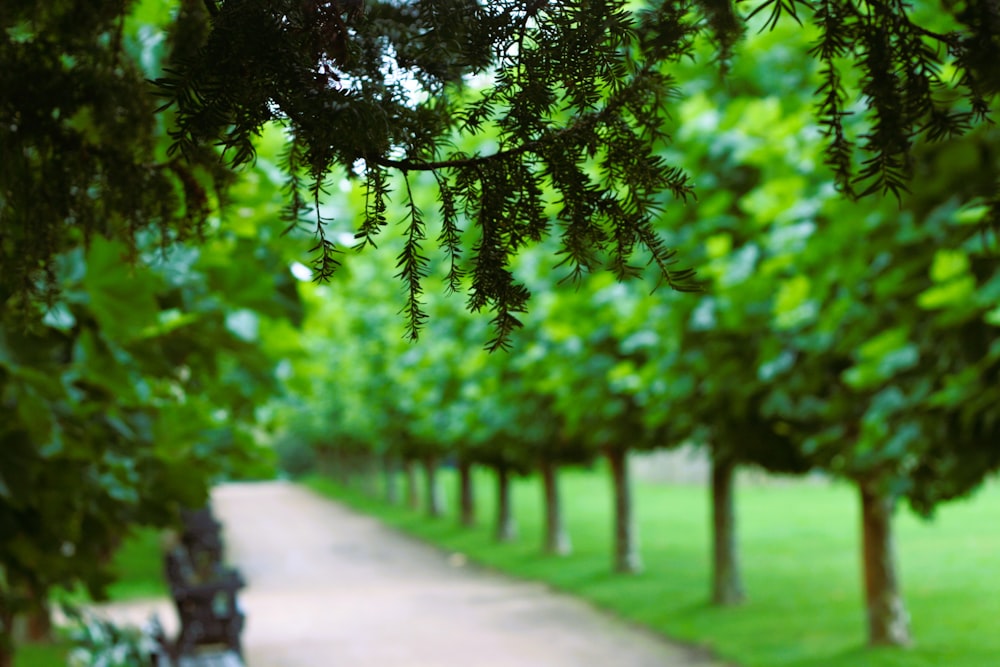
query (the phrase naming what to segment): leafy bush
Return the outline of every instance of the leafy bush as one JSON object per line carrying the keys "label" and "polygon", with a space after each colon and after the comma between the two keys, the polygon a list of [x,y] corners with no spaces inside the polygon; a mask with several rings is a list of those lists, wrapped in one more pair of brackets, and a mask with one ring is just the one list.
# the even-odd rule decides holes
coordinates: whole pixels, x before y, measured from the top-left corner
{"label": "leafy bush", "polygon": [[146,630],[131,626],[120,627],[105,619],[72,611],[70,615],[76,622],[75,627],[70,634],[74,647],[69,654],[68,667],[143,667],[150,664],[150,657],[158,653],[160,649],[156,638],[163,633],[155,619],[150,628]]}

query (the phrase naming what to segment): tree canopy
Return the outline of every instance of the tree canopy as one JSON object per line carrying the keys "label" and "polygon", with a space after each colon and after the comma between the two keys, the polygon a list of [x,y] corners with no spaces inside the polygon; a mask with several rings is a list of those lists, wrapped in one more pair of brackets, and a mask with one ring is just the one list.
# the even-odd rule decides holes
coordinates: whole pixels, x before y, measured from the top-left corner
{"label": "tree canopy", "polygon": [[[985,0],[945,3],[766,0],[745,8],[725,0],[626,2],[524,0],[482,3],[466,0],[395,2],[352,0],[218,0],[102,5],[63,0],[7,3],[0,13],[4,152],[0,256],[5,293],[29,294],[51,284],[52,258],[68,244],[100,234],[124,239],[133,248],[137,233],[152,227],[166,240],[189,237],[211,222],[224,195],[227,171],[253,161],[255,139],[272,122],[284,128],[285,222],[315,234],[312,263],[316,279],[327,280],[342,259],[325,202],[328,188],[342,177],[361,182],[367,195],[364,213],[352,224],[357,247],[374,245],[387,225],[387,199],[407,202],[396,272],[405,285],[404,310],[413,337],[427,317],[422,297],[434,247],[448,258],[445,281],[450,289],[467,291],[469,308],[494,312],[493,348],[505,346],[530,293],[510,270],[511,257],[547,236],[559,238],[554,250],[571,280],[602,266],[622,277],[638,275],[643,258],[657,267],[658,278],[678,290],[698,289],[692,270],[675,268],[675,252],[653,224],[665,207],[693,196],[690,175],[661,150],[672,142],[662,122],[680,104],[673,71],[683,59],[698,57],[694,44],[704,34],[716,41],[716,64],[701,57],[700,67],[724,69],[738,54],[742,33],[797,21],[813,44],[801,66],[816,70],[816,113],[827,135],[825,157],[846,196],[902,191],[912,173],[915,144],[952,136],[988,119],[989,103],[999,84],[992,66],[1000,51],[995,4]],[[168,41],[150,31],[136,38],[126,29],[136,12],[155,6],[170,30]],[[416,205],[411,190],[420,174],[430,174],[437,191],[433,213]],[[171,47],[162,72],[143,73],[150,44]],[[167,123],[173,142],[168,151],[149,139],[159,123]],[[155,118],[150,73],[169,116]]]}
{"label": "tree canopy", "polygon": [[[299,372],[321,396],[364,407],[364,420],[337,418],[353,450],[421,457],[400,430],[418,428],[440,453],[485,466],[526,465],[545,477],[544,463],[587,464],[604,453],[613,472],[615,452],[700,444],[711,458],[716,526],[726,525],[725,471],[745,464],[780,473],[816,472],[857,486],[865,512],[863,554],[882,554],[865,562],[869,588],[870,643],[908,643],[906,616],[892,573],[890,512],[901,500],[926,515],[942,503],[974,492],[1000,466],[1000,436],[995,384],[1000,349],[996,335],[1000,267],[980,224],[992,214],[985,198],[996,171],[1000,136],[992,125],[913,150],[911,192],[853,199],[836,189],[835,165],[823,165],[827,146],[813,114],[810,84],[819,73],[801,65],[805,33],[788,23],[744,40],[745,58],[733,58],[729,78],[705,77],[699,61],[678,63],[676,73],[685,96],[665,124],[675,138],[662,154],[696,176],[699,204],[668,209],[657,221],[657,231],[671,235],[680,252],[698,265],[707,290],[703,295],[648,294],[644,284],[617,283],[610,274],[586,276],[575,291],[557,289],[560,270],[548,262],[557,239],[524,251],[511,263],[518,276],[537,294],[534,316],[518,334],[510,354],[477,356],[469,349],[479,333],[444,298],[429,294],[428,339],[416,346],[401,345],[383,300],[392,269],[388,255],[352,264],[342,282],[314,302],[304,334],[323,346]],[[638,564],[623,529],[615,532],[617,570],[633,571]],[[719,575],[717,602],[736,601],[744,595],[729,558],[730,585]],[[364,210],[363,192],[340,197],[344,212]],[[326,345],[360,333],[367,355],[354,347]],[[434,189],[414,190],[420,204],[434,197]],[[541,412],[549,430],[539,435],[535,418]],[[863,119],[844,119],[845,128],[856,132]],[[388,211],[401,216],[406,202],[393,202]],[[380,305],[356,309],[355,298]],[[727,560],[719,557],[715,574],[724,573]],[[716,544],[735,541],[718,530]],[[308,322],[323,312],[320,328]]]}
{"label": "tree canopy", "polygon": [[[272,320],[298,321],[302,313],[295,280],[275,248],[256,244],[269,233],[265,224],[238,210],[223,230],[217,224],[218,201],[225,186],[252,212],[267,217],[272,192],[257,172],[234,179],[209,148],[201,161],[169,158],[165,123],[155,115],[147,79],[166,49],[159,30],[168,17],[158,2],[146,2],[127,15],[119,4],[7,3],[0,9],[2,73],[0,152],[0,596],[0,665],[10,665],[15,616],[45,610],[53,591],[85,588],[96,598],[113,577],[111,555],[136,525],[168,526],[177,519],[179,507],[203,504],[209,484],[221,477],[271,474],[268,453],[260,447],[259,406],[277,390],[275,359],[258,346]],[[254,262],[256,271],[248,274],[231,259],[242,255]],[[198,238],[199,245],[176,243],[186,238]]]}

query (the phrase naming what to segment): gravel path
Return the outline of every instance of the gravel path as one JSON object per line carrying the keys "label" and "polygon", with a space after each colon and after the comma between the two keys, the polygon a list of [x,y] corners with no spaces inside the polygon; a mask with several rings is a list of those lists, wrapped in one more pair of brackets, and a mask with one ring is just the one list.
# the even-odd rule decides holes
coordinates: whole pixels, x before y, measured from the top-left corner
{"label": "gravel path", "polygon": [[[722,663],[602,613],[575,598],[552,592],[543,585],[520,581],[464,565],[460,561],[291,483],[268,482],[224,485],[213,493],[214,510],[225,526],[228,559],[241,570],[249,585],[239,596],[248,620],[242,637],[248,667],[724,667]],[[176,616],[167,600],[115,604],[103,610],[117,622],[141,624],[152,613],[158,614],[171,637],[176,630]]]}

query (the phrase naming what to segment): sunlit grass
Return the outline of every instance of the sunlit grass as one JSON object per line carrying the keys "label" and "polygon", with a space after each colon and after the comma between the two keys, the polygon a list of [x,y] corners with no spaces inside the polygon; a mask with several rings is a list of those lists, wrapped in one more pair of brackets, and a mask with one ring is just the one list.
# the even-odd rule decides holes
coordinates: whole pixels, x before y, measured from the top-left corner
{"label": "sunlit grass", "polygon": [[[168,593],[165,578],[163,551],[161,547],[162,535],[159,530],[147,528],[139,528],[131,531],[114,554],[111,565],[115,580],[107,586],[106,593],[108,601],[123,601],[136,599],[165,597]],[[94,602],[87,592],[81,587],[73,592],[57,594],[54,603],[66,602],[72,605],[84,605]]]}
{"label": "sunlit grass", "polygon": [[67,644],[58,642],[50,643],[32,643],[17,647],[13,667],[65,667],[67,663],[67,654],[69,650]]}
{"label": "sunlit grass", "polygon": [[164,575],[164,558],[161,546],[162,537],[159,531],[151,529],[140,529],[133,532],[124,542],[115,555],[113,565],[117,580],[108,587],[109,598],[113,600],[122,600],[142,598],[163,597],[167,595],[167,588]]}
{"label": "sunlit grass", "polygon": [[[897,524],[901,574],[917,646],[909,649],[865,650],[858,542],[858,504],[853,489],[846,485],[783,485],[742,488],[738,491],[739,541],[749,602],[739,608],[719,609],[708,604],[709,546],[707,490],[698,486],[637,484],[636,501],[645,573],[631,578],[610,573],[610,484],[600,470],[564,472],[563,493],[575,553],[566,559],[541,555],[541,489],[537,479],[518,480],[513,493],[521,537],[515,544],[499,545],[494,542],[491,521],[494,496],[491,476],[480,474],[477,479],[480,525],[472,530],[459,528],[453,502],[447,518],[432,520],[415,511],[390,506],[324,480],[310,479],[310,486],[381,518],[388,524],[515,576],[546,581],[677,639],[711,648],[715,653],[749,667],[985,667],[1000,663],[1000,633],[995,632],[1000,612],[1000,487],[993,484],[973,499],[944,506],[933,521],[925,522],[901,510]],[[447,475],[450,501],[456,496],[453,476]]]}

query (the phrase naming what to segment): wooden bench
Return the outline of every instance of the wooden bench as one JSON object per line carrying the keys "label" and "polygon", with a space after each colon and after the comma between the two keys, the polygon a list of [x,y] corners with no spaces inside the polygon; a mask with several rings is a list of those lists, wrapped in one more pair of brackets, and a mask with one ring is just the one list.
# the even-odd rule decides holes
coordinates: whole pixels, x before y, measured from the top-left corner
{"label": "wooden bench", "polygon": [[222,523],[215,518],[210,506],[206,506],[195,510],[183,510],[181,514],[183,529],[181,536],[181,541],[188,550],[192,560],[207,560],[218,565],[222,562],[224,550],[224,543],[222,535]]}
{"label": "wooden bench", "polygon": [[222,562],[223,547],[220,523],[208,512],[185,513],[185,524],[179,542],[167,551],[165,567],[167,583],[176,608],[181,629],[173,642],[163,641],[172,665],[206,666],[225,663],[218,657],[230,652],[242,663],[242,650],[240,638],[245,619],[237,600],[237,592],[246,585],[238,570],[224,566]]}

